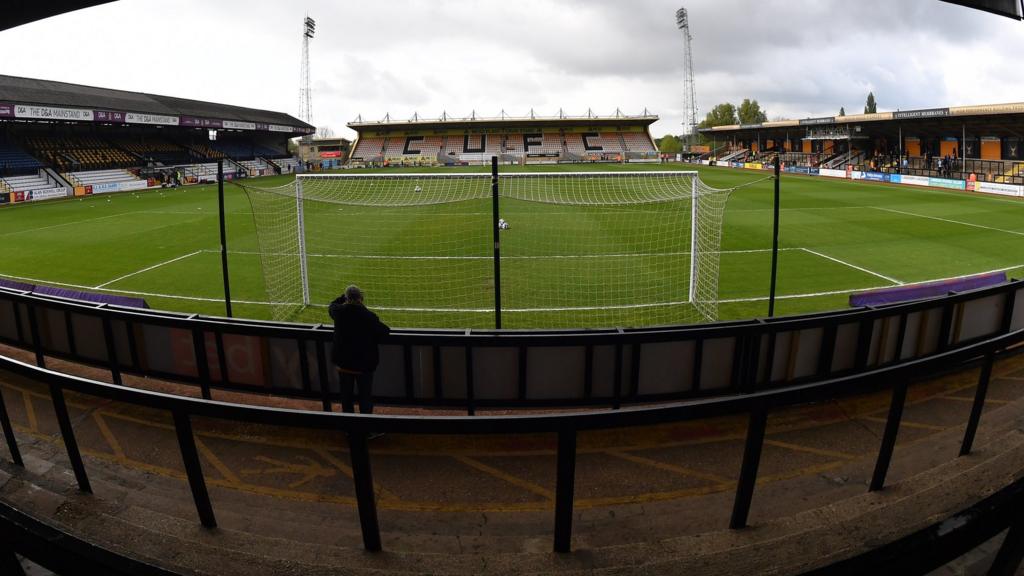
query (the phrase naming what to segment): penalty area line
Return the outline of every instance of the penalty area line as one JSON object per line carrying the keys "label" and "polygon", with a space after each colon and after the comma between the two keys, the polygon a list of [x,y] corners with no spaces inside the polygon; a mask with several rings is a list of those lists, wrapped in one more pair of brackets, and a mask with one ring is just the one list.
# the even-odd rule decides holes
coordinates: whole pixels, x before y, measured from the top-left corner
{"label": "penalty area line", "polygon": [[120,281],[158,268],[167,265],[195,256],[204,252],[204,250],[196,250],[196,251],[164,261],[158,263],[153,265],[119,277],[99,285],[91,287],[91,289],[100,289]]}
{"label": "penalty area line", "polygon": [[881,274],[860,266],[851,263],[822,253],[808,248],[802,248],[802,250],[808,253],[837,263],[882,279],[890,282],[896,285],[904,285],[905,283],[894,278]]}

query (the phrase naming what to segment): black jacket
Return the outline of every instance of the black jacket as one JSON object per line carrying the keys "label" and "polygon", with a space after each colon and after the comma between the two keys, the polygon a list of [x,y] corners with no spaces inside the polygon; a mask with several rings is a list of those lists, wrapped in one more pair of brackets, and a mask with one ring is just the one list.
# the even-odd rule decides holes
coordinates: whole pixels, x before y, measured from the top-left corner
{"label": "black jacket", "polygon": [[390,333],[389,327],[381,322],[377,315],[361,304],[346,303],[340,296],[329,306],[329,312],[334,322],[334,331],[332,357],[335,364],[340,368],[360,372],[373,372],[379,364],[378,342]]}

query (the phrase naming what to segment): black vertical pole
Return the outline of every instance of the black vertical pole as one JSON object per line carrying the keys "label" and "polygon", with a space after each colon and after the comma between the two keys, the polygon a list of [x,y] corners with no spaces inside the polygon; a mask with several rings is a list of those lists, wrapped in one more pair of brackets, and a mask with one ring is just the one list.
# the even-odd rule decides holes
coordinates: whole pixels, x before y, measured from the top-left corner
{"label": "black vertical pole", "polygon": [[777,277],[778,255],[779,222],[780,200],[780,158],[777,154],[775,158],[774,173],[775,171],[774,188],[773,221],[773,236],[770,289],[768,316],[773,318],[775,306]]}
{"label": "black vertical pole", "polygon": [[494,246],[493,250],[495,298],[495,329],[502,329],[501,314],[501,292],[500,259],[499,200],[498,169],[498,156],[492,156],[491,166],[492,178],[492,220],[493,238]]}
{"label": "black vertical pole", "polygon": [[218,161],[218,192],[219,214],[220,238],[220,247],[226,311],[226,317],[233,317],[230,293],[228,262],[228,257],[226,241],[225,208],[224,210],[224,183],[223,158]]}

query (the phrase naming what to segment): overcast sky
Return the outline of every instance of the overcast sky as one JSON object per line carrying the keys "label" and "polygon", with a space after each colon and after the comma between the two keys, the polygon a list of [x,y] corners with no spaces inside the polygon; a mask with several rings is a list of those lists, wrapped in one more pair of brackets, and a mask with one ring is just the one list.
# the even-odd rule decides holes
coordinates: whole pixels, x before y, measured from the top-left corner
{"label": "overcast sky", "polygon": [[298,1],[288,0],[122,0],[0,32],[1,73],[204,100],[298,114],[302,19],[306,13],[317,19],[317,34],[311,46],[314,124],[351,138],[344,125],[361,114],[364,119],[451,115],[515,115],[584,114],[640,113],[646,108],[662,118],[652,129],[655,136],[682,132],[683,40],[673,16],[682,4],[690,13],[700,118],[715,104],[756,98],[772,119],[814,117],[862,111],[867,92],[874,91],[881,110],[1024,101],[1024,23],[932,0],[465,0]]}

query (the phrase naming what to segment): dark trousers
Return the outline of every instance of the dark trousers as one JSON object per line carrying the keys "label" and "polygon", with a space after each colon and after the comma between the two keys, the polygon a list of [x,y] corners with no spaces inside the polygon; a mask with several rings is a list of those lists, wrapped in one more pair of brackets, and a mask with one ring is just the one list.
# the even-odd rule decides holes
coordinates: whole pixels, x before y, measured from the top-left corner
{"label": "dark trousers", "polygon": [[360,413],[369,414],[373,412],[372,393],[373,372],[355,373],[347,372],[339,370],[340,382],[340,388],[342,399],[342,406],[343,412],[350,413],[354,413],[354,388],[358,385],[359,403]]}

